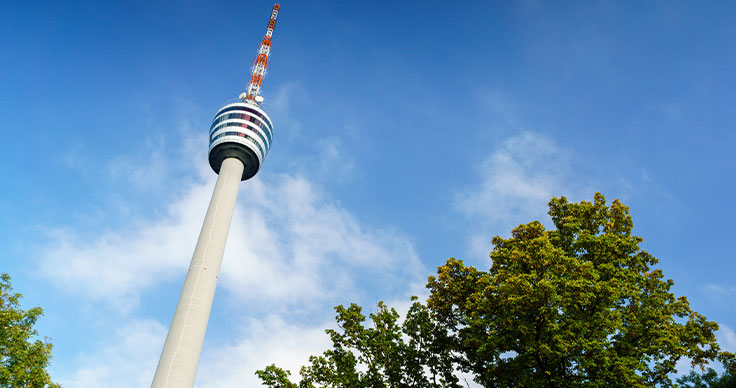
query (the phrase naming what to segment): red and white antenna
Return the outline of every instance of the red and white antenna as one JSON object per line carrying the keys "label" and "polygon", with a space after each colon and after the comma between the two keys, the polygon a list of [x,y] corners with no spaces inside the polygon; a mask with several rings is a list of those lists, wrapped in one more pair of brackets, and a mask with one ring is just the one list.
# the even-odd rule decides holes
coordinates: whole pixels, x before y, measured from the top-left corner
{"label": "red and white antenna", "polygon": [[258,54],[254,60],[253,65],[251,70],[252,76],[246,93],[241,94],[241,101],[249,100],[255,102],[258,106],[264,99],[259,96],[261,85],[269,65],[272,37],[278,15],[280,4],[276,3],[273,8],[272,13],[267,28],[266,33],[262,41]]}

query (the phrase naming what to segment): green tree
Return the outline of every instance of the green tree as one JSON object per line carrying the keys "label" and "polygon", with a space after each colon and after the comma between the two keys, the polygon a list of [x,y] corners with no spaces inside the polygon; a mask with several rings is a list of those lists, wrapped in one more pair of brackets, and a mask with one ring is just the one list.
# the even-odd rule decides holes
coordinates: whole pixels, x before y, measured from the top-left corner
{"label": "green tree", "polygon": [[548,230],[537,221],[515,228],[509,238],[494,237],[490,271],[482,271],[451,258],[428,281],[430,296],[425,306],[415,301],[403,324],[398,324],[398,314],[381,303],[376,314],[371,314],[372,326],[366,327],[359,306],[337,307],[339,331],[327,330],[334,345],[322,355],[310,357],[310,365],[302,367],[300,385],[290,383],[287,372],[273,365],[257,373],[269,387],[459,387],[456,371],[471,373],[474,381],[486,387],[671,387],[676,363],[685,356],[692,360],[692,365],[701,367],[716,359],[732,366],[735,355],[720,350],[714,335],[717,325],[691,309],[685,296],[677,298],[671,291],[672,280],[665,280],[661,270],[652,268],[658,260],[638,247],[642,239],[632,234],[633,223],[627,207],[616,200],[609,206],[598,192],[592,202],[569,203],[565,197],[551,199],[548,211],[556,228]]}
{"label": "green tree", "polygon": [[439,269],[437,277],[430,277],[428,286],[432,293],[427,303],[438,321],[453,333],[453,350],[462,354],[459,361],[463,369],[473,373],[477,382],[487,387],[527,386],[532,387],[590,387],[619,386],[623,387],[672,386],[671,376],[679,359],[689,357],[693,366],[702,366],[715,358],[732,364],[734,355],[720,350],[714,335],[719,326],[691,309],[685,296],[677,298],[671,291],[672,280],[665,280],[661,270],[652,268],[658,260],[638,246],[643,239],[632,234],[633,223],[628,208],[616,200],[608,207],[603,196],[597,192],[593,202],[569,203],[566,198],[553,198],[548,206],[555,230],[547,230],[537,221],[513,229],[510,238],[493,237],[492,266],[488,272],[465,266],[461,261],[451,259]]}
{"label": "green tree", "polygon": [[736,388],[736,365],[724,365],[725,368],[723,373],[719,376],[717,372],[712,368],[708,368],[705,372],[699,373],[692,371],[687,375],[677,379],[679,386],[683,388]]}
{"label": "green tree", "polygon": [[350,387],[364,387],[368,388],[395,387],[461,387],[455,373],[456,368],[449,354],[449,337],[445,330],[432,320],[429,310],[414,299],[403,323],[399,323],[399,315],[393,308],[389,309],[382,301],[378,304],[376,313],[369,314],[371,325],[365,326],[366,318],[358,305],[353,304],[348,307],[336,306],[338,330],[326,329],[334,346],[322,355],[309,357],[309,365],[302,367],[300,374],[302,379],[298,385],[289,380],[290,373],[272,365],[256,373],[266,386],[274,388]]}
{"label": "green tree", "polygon": [[47,341],[36,340],[37,332],[33,327],[38,319],[42,314],[42,309],[38,306],[25,311],[20,308],[20,299],[22,295],[13,292],[9,275],[0,273],[0,387],[9,388],[57,388],[61,386],[52,382],[46,369],[50,362],[52,345]]}

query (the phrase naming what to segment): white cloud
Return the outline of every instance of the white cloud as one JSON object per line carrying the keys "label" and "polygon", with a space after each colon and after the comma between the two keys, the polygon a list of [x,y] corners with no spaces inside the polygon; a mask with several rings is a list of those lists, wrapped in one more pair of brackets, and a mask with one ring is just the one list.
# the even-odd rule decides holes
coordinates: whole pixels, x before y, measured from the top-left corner
{"label": "white cloud", "polygon": [[136,160],[130,157],[118,156],[113,158],[108,167],[109,175],[120,184],[139,191],[150,190],[160,190],[164,189],[167,182],[166,176],[170,169],[166,157],[160,150],[165,147],[164,140],[160,139],[153,144],[149,144],[147,148],[150,152],[146,164],[137,163]]}
{"label": "white cloud", "polygon": [[563,188],[568,168],[569,160],[567,153],[550,140],[539,134],[528,132],[504,141],[493,153],[490,157],[482,162],[479,167],[481,178],[480,188],[458,195],[456,203],[458,209],[467,215],[485,217],[490,219],[503,221],[516,220],[523,216],[536,216],[544,214],[548,200]]}
{"label": "white cloud", "polygon": [[[296,303],[339,295],[359,295],[357,284],[390,292],[407,289],[407,282],[415,281],[425,274],[409,240],[393,230],[364,225],[348,211],[329,199],[305,178],[281,175],[268,184],[256,178],[242,185],[239,201],[231,229],[222,270],[222,285],[244,299],[265,302],[280,300]],[[89,233],[61,230],[50,233],[51,242],[43,251],[40,259],[42,275],[61,288],[93,300],[105,300],[125,309],[135,305],[140,292],[154,285],[183,275],[188,264],[214,184],[211,180],[205,183],[191,185],[182,199],[170,205],[163,216],[156,220],[141,220],[133,226],[86,237]]]}
{"label": "white cloud", "polygon": [[[320,354],[331,347],[329,336],[323,331],[327,328],[337,328],[335,322],[331,320],[312,325],[303,325],[288,322],[278,315],[271,315],[260,318],[247,318],[236,332],[230,344],[214,345],[206,342],[196,378],[195,388],[260,387],[260,382],[255,375],[255,371],[273,363],[292,372],[292,381],[298,381],[301,366],[307,364],[309,356]],[[151,382],[166,333],[165,327],[154,321],[133,321],[119,330],[103,345],[86,353],[66,368],[72,372],[61,371],[55,379],[67,387],[92,388],[100,387],[125,388],[148,386]],[[403,318],[409,305],[398,308]],[[460,375],[468,379],[470,386],[476,387],[469,375]],[[374,310],[366,306],[364,315]]]}
{"label": "white cloud", "polygon": [[708,295],[716,298],[725,297],[731,294],[736,293],[736,287],[728,285],[721,284],[715,283],[709,283],[703,286],[703,291]]}
{"label": "white cloud", "polygon": [[691,366],[692,360],[690,358],[684,357],[683,357],[676,362],[675,367],[676,372],[676,376],[683,376],[688,374],[693,370],[692,365]]}
{"label": "white cloud", "polygon": [[308,158],[299,162],[301,165],[305,166],[310,175],[333,180],[340,180],[349,177],[354,168],[354,160],[351,154],[345,151],[345,145],[339,138],[331,137],[316,140],[315,145],[318,151],[316,156]]}
{"label": "white cloud", "polygon": [[396,231],[363,225],[349,212],[330,200],[305,178],[282,175],[271,185],[258,180],[249,183],[243,187],[241,206],[237,209],[229,240],[222,272],[223,285],[244,299],[257,300],[279,300],[295,303],[324,299],[340,295],[358,295],[368,287],[382,289],[381,295],[390,295],[407,289],[407,283],[417,279],[425,273],[410,242]]}
{"label": "white cloud", "polygon": [[166,333],[166,328],[157,322],[149,320],[136,320],[130,322],[117,330],[112,338],[108,338],[106,343],[94,350],[81,356],[70,366],[73,371],[67,374],[62,372],[57,381],[66,387],[93,388],[98,387],[117,388],[140,387],[149,386],[156,367]]}
{"label": "white cloud", "polygon": [[303,109],[314,104],[313,97],[299,82],[296,82],[283,84],[277,89],[272,98],[266,99],[263,106],[268,111],[270,116],[279,120],[275,125],[278,132],[283,137],[283,141],[289,141],[299,137],[302,129],[301,122],[295,112],[295,101]]}
{"label": "white cloud", "polygon": [[733,329],[726,325],[719,322],[719,330],[716,334],[716,338],[719,344],[723,350],[729,351],[736,354],[736,334]]}
{"label": "white cloud", "polygon": [[184,273],[191,255],[209,198],[210,190],[204,185],[192,185],[184,197],[169,206],[164,216],[153,221],[140,220],[131,226],[117,230],[103,232],[96,235],[88,231],[56,230],[49,233],[49,244],[41,251],[39,268],[42,276],[64,290],[81,295],[90,300],[105,300],[120,308],[127,309],[137,304],[139,292],[157,282],[165,281],[177,274]]}
{"label": "white cloud", "polygon": [[492,235],[505,235],[516,225],[534,220],[546,221],[547,204],[552,197],[564,195],[574,201],[581,196],[581,184],[575,180],[571,173],[570,160],[571,152],[559,146],[553,141],[538,133],[526,132],[502,142],[489,157],[480,163],[478,167],[480,182],[477,186],[457,195],[455,199],[455,207],[474,223],[473,229],[484,231],[471,237],[471,251],[475,257],[486,257],[490,249],[490,239]]}
{"label": "white cloud", "polygon": [[[334,322],[326,322],[310,327],[306,327],[287,323],[280,317],[273,315],[260,319],[248,319],[240,329],[231,344],[215,347],[206,344],[198,370],[195,388],[250,387],[261,386],[254,372],[274,363],[292,372],[294,379],[298,379],[298,372],[301,366],[307,363],[309,355],[321,353],[332,345],[324,329],[335,326]],[[63,371],[58,372],[54,379],[66,387],[87,388],[107,387],[118,388],[146,387],[151,383],[166,334],[166,328],[157,322],[149,320],[133,320],[117,330],[98,347],[80,356]]]}
{"label": "white cloud", "polygon": [[309,355],[320,354],[332,344],[323,329],[336,326],[334,321],[310,327],[306,327],[288,323],[278,316],[269,316],[263,319],[249,319],[242,329],[243,336],[231,345],[205,351],[198,373],[195,387],[200,388],[241,387],[260,387],[260,382],[255,375],[255,371],[264,368],[268,365],[273,364],[291,371],[293,380],[298,380],[298,373],[301,366],[307,363]]}

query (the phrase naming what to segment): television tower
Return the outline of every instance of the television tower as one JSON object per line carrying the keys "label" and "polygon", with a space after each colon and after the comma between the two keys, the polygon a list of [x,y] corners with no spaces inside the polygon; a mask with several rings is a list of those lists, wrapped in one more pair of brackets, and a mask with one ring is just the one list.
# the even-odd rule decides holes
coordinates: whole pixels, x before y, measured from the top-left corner
{"label": "television tower", "polygon": [[222,259],[240,182],[253,177],[258,171],[270,148],[273,136],[273,125],[271,119],[260,107],[264,99],[260,95],[260,88],[269,63],[272,36],[279,10],[278,2],[273,8],[265,36],[251,69],[252,75],[247,91],[240,95],[239,101],[227,104],[218,110],[209,131],[209,164],[218,175],[215,187],[183,287],[152,383],[151,388],[189,388],[193,387]]}

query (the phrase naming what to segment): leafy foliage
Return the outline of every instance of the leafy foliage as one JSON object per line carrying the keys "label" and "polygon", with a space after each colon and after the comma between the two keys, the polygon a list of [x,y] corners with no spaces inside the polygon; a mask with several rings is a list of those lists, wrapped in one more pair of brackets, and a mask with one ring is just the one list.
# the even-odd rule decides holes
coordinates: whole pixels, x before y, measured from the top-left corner
{"label": "leafy foliage", "polygon": [[677,379],[677,383],[683,388],[736,388],[736,365],[723,365],[726,367],[723,373],[719,376],[717,372],[712,368],[708,368],[705,372],[699,373],[692,371],[687,375]]}
{"label": "leafy foliage", "polygon": [[691,359],[693,366],[703,366],[715,359],[734,366],[734,355],[720,350],[715,338],[716,324],[691,309],[685,296],[677,298],[670,290],[674,283],[653,267],[658,260],[638,246],[643,239],[632,234],[633,223],[627,207],[616,199],[609,207],[603,196],[597,193],[592,202],[569,203],[565,197],[554,198],[548,203],[555,230],[548,230],[537,221],[514,228],[510,238],[493,237],[492,265],[489,271],[481,271],[451,257],[427,283],[431,294],[425,306],[415,300],[403,324],[398,324],[398,314],[381,303],[376,314],[371,314],[372,327],[366,327],[359,305],[337,306],[339,331],[327,330],[334,345],[322,355],[310,357],[310,365],[301,368],[301,381],[298,386],[288,381],[288,373],[272,365],[257,374],[269,387],[459,387],[456,371],[470,372],[476,382],[486,387],[600,387],[615,386],[638,387],[671,387],[676,363],[684,357]]}
{"label": "leafy foliage", "polygon": [[50,361],[52,345],[46,341],[34,340],[38,332],[33,328],[37,320],[42,314],[42,308],[36,307],[26,310],[20,309],[20,294],[13,293],[10,278],[7,274],[0,274],[0,386],[10,388],[56,388],[60,386],[52,382],[46,369]]}
{"label": "leafy foliage", "polygon": [[453,335],[454,350],[462,354],[461,367],[475,375],[477,382],[487,387],[529,386],[574,387],[624,386],[630,387],[670,386],[676,362],[684,357],[691,358],[693,366],[701,366],[714,359],[733,362],[733,354],[720,351],[714,335],[717,325],[691,309],[685,296],[677,298],[670,291],[672,280],[664,280],[661,270],[651,268],[658,260],[638,247],[643,238],[632,235],[633,222],[627,207],[616,200],[608,207],[602,195],[596,194],[593,202],[569,203],[564,197],[551,199],[549,212],[556,229],[549,232],[537,221],[513,229],[511,238],[494,237],[491,270],[484,273],[453,259],[438,269],[438,277],[430,277],[428,286],[432,292],[428,304],[438,319]]}
{"label": "leafy foliage", "polygon": [[377,307],[377,312],[369,315],[372,325],[367,328],[364,323],[366,319],[358,305],[353,304],[348,307],[336,306],[338,330],[326,329],[334,346],[322,355],[309,357],[310,364],[302,368],[300,372],[302,379],[298,385],[288,381],[289,372],[272,365],[261,371],[256,372],[266,386],[275,388],[348,387],[460,387],[454,374],[455,368],[448,354],[447,343],[449,339],[446,332],[433,321],[427,308],[415,299],[403,323],[399,323],[399,313],[380,302]]}
{"label": "leafy foliage", "polygon": [[270,365],[263,370],[256,371],[256,375],[261,379],[265,386],[276,388],[298,388],[298,385],[293,383],[289,380],[290,372],[279,368],[274,365]]}

